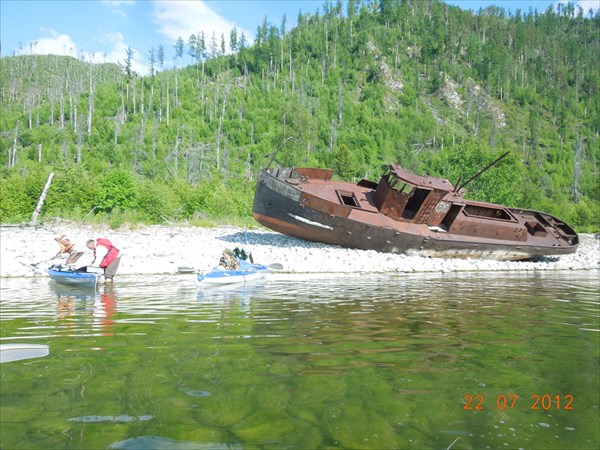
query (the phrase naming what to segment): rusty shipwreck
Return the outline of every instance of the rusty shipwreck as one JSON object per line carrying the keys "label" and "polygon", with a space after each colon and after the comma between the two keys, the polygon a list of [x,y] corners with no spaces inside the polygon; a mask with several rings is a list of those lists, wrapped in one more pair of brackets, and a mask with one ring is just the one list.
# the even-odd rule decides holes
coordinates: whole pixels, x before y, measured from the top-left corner
{"label": "rusty shipwreck", "polygon": [[447,180],[412,174],[396,164],[390,164],[378,182],[363,180],[356,184],[332,179],[333,171],[328,169],[306,168],[274,168],[261,170],[257,184],[253,208],[254,218],[261,224],[275,231],[301,239],[353,248],[414,255],[439,257],[481,258],[503,260],[520,260],[543,256],[556,256],[574,253],[578,245],[578,235],[568,224],[546,213],[465,199],[463,185],[456,188]]}

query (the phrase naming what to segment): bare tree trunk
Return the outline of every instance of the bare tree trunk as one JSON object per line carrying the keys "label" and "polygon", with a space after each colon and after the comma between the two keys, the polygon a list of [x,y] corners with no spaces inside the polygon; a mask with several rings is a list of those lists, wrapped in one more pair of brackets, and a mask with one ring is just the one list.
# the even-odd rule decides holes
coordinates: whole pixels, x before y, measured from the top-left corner
{"label": "bare tree trunk", "polygon": [[38,203],[32,215],[31,219],[31,223],[36,223],[39,214],[43,205],[47,192],[50,187],[54,174],[55,173],[51,172],[48,178],[42,193],[39,198]]}
{"label": "bare tree trunk", "polygon": [[64,129],[65,125],[65,117],[64,108],[65,108],[63,92],[61,91],[59,94],[60,98],[59,103],[60,107],[59,108],[59,127],[60,129]]}
{"label": "bare tree trunk", "polygon": [[201,144],[201,148],[200,165],[199,171],[200,173],[200,179],[201,179],[204,167],[204,160],[205,150],[206,144]]}
{"label": "bare tree trunk", "polygon": [[331,120],[330,125],[330,131],[329,148],[329,152],[332,153],[335,142],[335,133],[336,131],[335,124],[334,120]]}
{"label": "bare tree trunk", "polygon": [[252,179],[251,160],[251,153],[249,152],[248,151],[245,165],[246,169],[246,178],[247,180],[251,180]]}
{"label": "bare tree trunk", "polygon": [[77,135],[77,142],[76,144],[77,148],[76,159],[76,163],[80,163],[82,159],[82,130],[80,130]]}
{"label": "bare tree trunk", "polygon": [[153,137],[152,141],[153,155],[153,160],[156,160],[157,140],[157,129],[158,125],[155,116],[153,116]]}
{"label": "bare tree trunk", "polygon": [[349,26],[350,32],[350,44],[352,47],[353,41],[353,22],[350,18],[350,28]]}
{"label": "bare tree trunk", "polygon": [[177,107],[179,106],[178,95],[178,72],[176,68],[175,75],[175,90],[174,95],[175,93],[174,102],[174,106]]}
{"label": "bare tree trunk", "polygon": [[28,122],[29,128],[31,131],[32,127],[32,116],[34,104],[34,97],[33,99],[34,94],[31,92],[29,92],[27,98],[26,102],[26,106],[28,110]]}
{"label": "bare tree trunk", "polygon": [[343,115],[342,111],[343,109],[343,88],[342,83],[340,80],[338,95],[338,126],[341,126]]}
{"label": "bare tree trunk", "polygon": [[42,144],[38,144],[38,162],[41,162],[42,158]]}
{"label": "bare tree trunk", "polygon": [[16,163],[17,142],[18,138],[18,130],[20,122],[18,121],[17,120],[15,131],[14,139],[12,148],[9,148],[8,168],[13,167],[14,167]]}
{"label": "bare tree trunk", "polygon": [[153,107],[154,93],[154,85],[152,81],[152,84],[150,88],[150,94],[148,106],[148,111],[152,114]]}
{"label": "bare tree trunk", "polygon": [[576,205],[579,201],[579,194],[578,189],[580,174],[580,162],[582,150],[583,146],[580,139],[578,138],[575,148],[575,159],[573,191],[573,200]]}
{"label": "bare tree trunk", "polygon": [[161,79],[159,89],[159,122],[162,122],[163,110],[163,83]]}
{"label": "bare tree trunk", "polygon": [[328,22],[329,20],[327,16],[324,19],[324,23],[325,43],[325,52],[324,59],[325,61],[328,60],[329,55],[328,54],[329,50],[328,39]]}
{"label": "bare tree trunk", "polygon": [[132,92],[133,110],[134,115],[135,114],[137,110],[137,88],[136,79],[134,77],[133,81]]}
{"label": "bare tree trunk", "polygon": [[73,101],[73,92],[70,92],[69,98],[70,102],[70,105],[71,117],[73,121],[73,133],[77,133],[77,126],[78,110],[77,101]]}
{"label": "bare tree trunk", "polygon": [[219,124],[217,132],[217,146],[216,150],[217,154],[217,169],[220,169],[220,151],[221,137],[221,133],[222,125],[224,117],[228,94],[229,90],[227,86],[224,90],[222,108],[221,115],[219,120]]}
{"label": "bare tree trunk", "polygon": [[175,157],[175,162],[174,167],[175,177],[177,180],[178,176],[178,149],[181,138],[179,136],[179,130],[178,128],[177,136],[177,140],[174,151]]}
{"label": "bare tree trunk", "polygon": [[90,137],[92,130],[92,121],[94,106],[94,97],[93,74],[93,64],[89,64],[89,89],[88,110],[87,133]]}
{"label": "bare tree trunk", "polygon": [[145,108],[144,101],[144,83],[143,81],[139,84],[141,84],[141,94],[140,111],[142,116],[142,120],[143,120]]}
{"label": "bare tree trunk", "polygon": [[166,107],[166,123],[167,127],[169,126],[170,118],[170,107],[169,92],[169,88],[168,77],[167,80],[167,87],[166,92],[167,90]]}
{"label": "bare tree trunk", "polygon": [[134,156],[133,154],[134,159],[133,163],[134,167],[133,167],[135,172],[140,172],[140,152],[144,157],[142,147],[144,132],[144,125],[143,121],[138,127],[138,132],[136,135],[136,139],[134,149]]}
{"label": "bare tree trunk", "polygon": [[115,124],[114,141],[114,145],[116,146],[118,141],[118,137],[120,130],[121,123],[120,122],[120,115],[121,115],[119,110],[117,110],[115,117]]}
{"label": "bare tree trunk", "polygon": [[292,52],[291,46],[290,45],[289,60],[289,68],[292,93],[292,95],[295,91],[295,80],[293,67]]}
{"label": "bare tree trunk", "polygon": [[122,120],[121,125],[126,122],[125,121],[125,103],[127,103],[127,108],[129,111],[129,84],[126,84],[121,92],[121,108],[123,112],[121,115]]}
{"label": "bare tree trunk", "polygon": [[334,43],[333,52],[333,61],[332,66],[334,69],[337,65],[337,28],[336,31],[334,35],[334,40],[333,45]]}
{"label": "bare tree trunk", "polygon": [[67,162],[69,157],[69,144],[66,138],[61,142],[63,153],[64,161]]}
{"label": "bare tree trunk", "polygon": [[52,92],[50,92],[50,110],[51,108],[50,115],[50,124],[51,126],[54,125],[54,108],[55,106],[54,101],[54,97]]}

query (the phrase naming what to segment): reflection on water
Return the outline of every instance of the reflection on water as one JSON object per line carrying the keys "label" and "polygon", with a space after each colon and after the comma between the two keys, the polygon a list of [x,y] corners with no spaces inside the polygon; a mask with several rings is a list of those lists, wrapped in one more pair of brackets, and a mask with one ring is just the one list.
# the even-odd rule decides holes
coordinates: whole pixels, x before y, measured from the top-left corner
{"label": "reflection on water", "polygon": [[87,290],[58,285],[45,279],[2,279],[0,345],[24,342],[51,346],[50,356],[1,365],[0,448],[282,448],[503,448],[594,448],[598,447],[599,273],[595,272],[421,274],[341,276],[274,274],[258,283],[196,289],[192,276],[120,277],[114,284]]}

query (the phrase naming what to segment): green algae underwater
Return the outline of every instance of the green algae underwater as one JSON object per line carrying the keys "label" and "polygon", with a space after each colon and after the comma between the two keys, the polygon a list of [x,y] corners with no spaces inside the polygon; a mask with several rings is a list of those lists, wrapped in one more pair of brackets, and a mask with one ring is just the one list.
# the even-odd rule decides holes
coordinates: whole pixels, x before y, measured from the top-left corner
{"label": "green algae underwater", "polygon": [[356,449],[597,448],[599,444],[599,294],[597,270],[576,272],[494,273],[334,276],[280,274],[257,283],[199,290],[185,276],[121,277],[110,287],[87,292],[57,285],[44,278],[1,279],[1,344],[17,343],[48,344],[49,356],[2,363],[0,367],[0,448],[5,449],[280,449]]}

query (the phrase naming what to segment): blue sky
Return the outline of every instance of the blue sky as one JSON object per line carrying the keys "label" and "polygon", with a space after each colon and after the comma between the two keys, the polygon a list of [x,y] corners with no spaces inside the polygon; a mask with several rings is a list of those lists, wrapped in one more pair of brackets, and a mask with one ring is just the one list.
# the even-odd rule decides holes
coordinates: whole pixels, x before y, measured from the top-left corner
{"label": "blue sky", "polygon": [[[157,49],[160,44],[165,48],[166,66],[174,65],[174,44],[180,35],[187,44],[188,37],[203,30],[208,38],[214,31],[219,40],[222,33],[228,41],[230,30],[236,26],[238,34],[244,33],[248,42],[252,42],[257,28],[266,16],[268,22],[278,25],[285,14],[288,21],[288,29],[296,23],[298,12],[314,12],[323,6],[325,0],[230,0],[210,1],[188,0],[67,0],[0,0],[0,29],[1,57],[16,54],[56,54],[69,55],[95,62],[124,62],[127,47],[134,49],[134,70],[142,74],[147,73],[147,62],[151,47]],[[474,0],[448,0],[447,3],[474,10],[493,4],[513,12],[518,8],[525,12],[531,7],[541,12],[557,2],[550,0],[498,0],[494,1]],[[574,4],[581,4],[585,11],[592,7],[598,10],[600,0],[574,0]]]}

